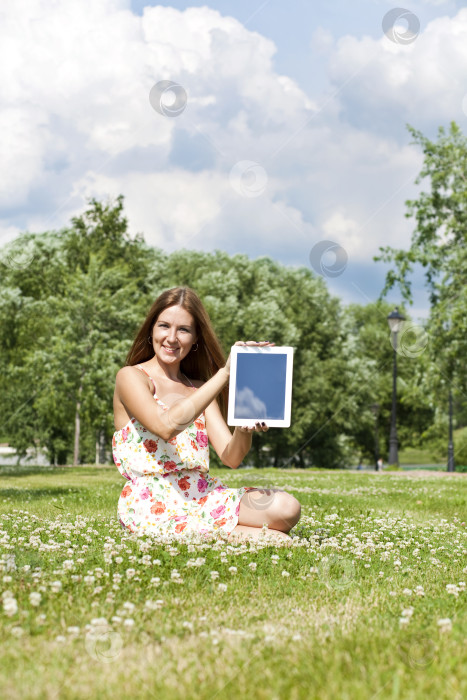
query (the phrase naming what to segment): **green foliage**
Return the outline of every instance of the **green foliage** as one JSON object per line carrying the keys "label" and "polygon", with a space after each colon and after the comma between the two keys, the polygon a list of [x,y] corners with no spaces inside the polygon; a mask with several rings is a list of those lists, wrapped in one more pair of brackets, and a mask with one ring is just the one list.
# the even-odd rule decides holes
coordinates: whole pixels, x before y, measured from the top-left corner
{"label": "green foliage", "polygon": [[[393,348],[390,343],[386,317],[392,307],[383,303],[345,307],[330,295],[323,280],[305,268],[288,268],[265,257],[253,261],[244,255],[230,256],[223,252],[206,253],[182,250],[169,255],[147,246],[141,236],[129,237],[122,196],[114,202],[102,203],[92,199],[86,212],[72,220],[69,230],[23,235],[6,249],[0,268],[0,395],[6,418],[2,430],[21,455],[30,447],[45,448],[53,464],[95,462],[96,451],[109,451],[113,431],[112,400],[115,374],[122,365],[136,331],[153,300],[166,288],[185,284],[195,289],[203,300],[227,356],[230,346],[242,339],[266,340],[295,347],[292,422],[289,430],[272,429],[265,435],[254,435],[252,450],[245,461],[250,465],[294,467],[316,466],[336,467],[350,464],[357,454],[373,459],[375,419],[370,406],[379,404],[377,420],[381,455],[385,458],[391,406]],[[400,443],[413,444],[433,421],[435,410],[419,381],[425,370],[425,356],[415,358],[399,357]],[[75,436],[79,451],[74,450]]]}

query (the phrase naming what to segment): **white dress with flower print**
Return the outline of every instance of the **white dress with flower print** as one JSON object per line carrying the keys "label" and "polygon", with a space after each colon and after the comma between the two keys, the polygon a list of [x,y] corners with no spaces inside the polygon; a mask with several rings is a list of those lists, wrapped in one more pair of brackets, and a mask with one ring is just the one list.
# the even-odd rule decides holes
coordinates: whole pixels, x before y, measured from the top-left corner
{"label": "white dress with flower print", "polygon": [[[204,534],[220,531],[229,533],[237,526],[241,496],[252,487],[229,488],[209,474],[209,449],[204,412],[188,427],[168,442],[148,430],[133,417],[122,429],[115,432],[113,438],[113,459],[119,471],[128,481],[121,492],[117,510],[120,523],[132,532],[143,534],[194,532]],[[165,411],[169,408],[154,394],[154,398]],[[141,366],[136,367],[145,372]]]}

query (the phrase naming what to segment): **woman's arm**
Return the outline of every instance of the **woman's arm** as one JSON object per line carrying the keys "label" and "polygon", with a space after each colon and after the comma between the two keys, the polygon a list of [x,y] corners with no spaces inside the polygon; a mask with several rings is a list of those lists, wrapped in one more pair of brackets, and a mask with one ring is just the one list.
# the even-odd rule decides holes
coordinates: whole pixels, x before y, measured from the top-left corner
{"label": "woman's arm", "polygon": [[135,417],[140,423],[150,431],[165,440],[169,440],[181,432],[197,418],[212,402],[229,380],[229,372],[224,368],[219,369],[217,373],[195,391],[188,398],[183,395],[166,412],[155,402],[147,381],[147,377],[143,373],[131,366],[127,366],[118,371],[116,379],[116,393],[126,410],[129,416]]}
{"label": "woman's arm", "polygon": [[206,426],[210,442],[224,465],[234,469],[238,467],[251,449],[252,439],[252,431],[265,432],[269,429],[265,424],[257,423],[255,427],[249,428],[236,427],[232,435],[220,411],[217,401],[213,401],[211,405],[206,409]]}

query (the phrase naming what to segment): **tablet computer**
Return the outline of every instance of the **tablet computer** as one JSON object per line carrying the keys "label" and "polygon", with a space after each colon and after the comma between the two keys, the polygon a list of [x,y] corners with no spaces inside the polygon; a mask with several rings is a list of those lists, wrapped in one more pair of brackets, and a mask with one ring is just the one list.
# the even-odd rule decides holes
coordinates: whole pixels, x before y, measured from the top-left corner
{"label": "tablet computer", "polygon": [[236,346],[231,347],[231,363],[229,389],[228,424],[234,426],[254,426],[257,421],[265,421],[269,427],[289,427],[291,418],[293,347]]}

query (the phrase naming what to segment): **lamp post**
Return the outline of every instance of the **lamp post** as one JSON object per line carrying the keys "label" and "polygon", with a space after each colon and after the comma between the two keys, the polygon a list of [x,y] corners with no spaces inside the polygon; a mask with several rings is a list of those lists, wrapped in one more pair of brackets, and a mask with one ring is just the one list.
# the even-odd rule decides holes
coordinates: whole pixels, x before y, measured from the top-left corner
{"label": "lamp post", "polygon": [[397,373],[397,334],[401,329],[405,317],[401,315],[397,307],[387,317],[389,327],[392,334],[393,356],[393,385],[392,400],[391,423],[389,443],[389,454],[388,465],[394,465],[398,464],[398,445],[396,419],[396,395]]}
{"label": "lamp post", "polygon": [[450,388],[449,393],[449,434],[448,451],[448,455],[447,472],[454,472],[455,470],[454,450],[452,421],[453,417],[453,411],[452,392]]}
{"label": "lamp post", "polygon": [[370,406],[375,419],[375,443],[374,447],[375,465],[375,471],[378,471],[379,450],[378,429],[378,417],[380,405],[376,403]]}

